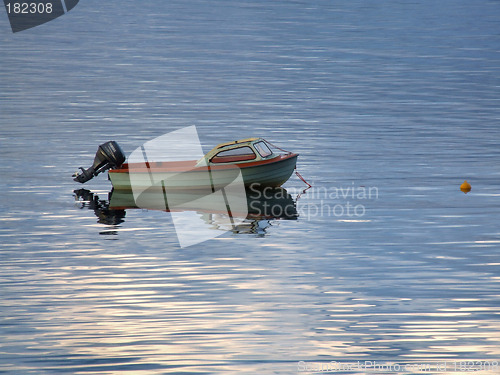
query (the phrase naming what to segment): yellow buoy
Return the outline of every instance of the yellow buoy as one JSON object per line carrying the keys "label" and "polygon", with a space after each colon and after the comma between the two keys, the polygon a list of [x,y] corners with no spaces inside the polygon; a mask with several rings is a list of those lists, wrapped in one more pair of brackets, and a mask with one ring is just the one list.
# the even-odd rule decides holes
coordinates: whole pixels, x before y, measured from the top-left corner
{"label": "yellow buoy", "polygon": [[460,187],[460,190],[466,194],[471,191],[471,185],[465,180]]}

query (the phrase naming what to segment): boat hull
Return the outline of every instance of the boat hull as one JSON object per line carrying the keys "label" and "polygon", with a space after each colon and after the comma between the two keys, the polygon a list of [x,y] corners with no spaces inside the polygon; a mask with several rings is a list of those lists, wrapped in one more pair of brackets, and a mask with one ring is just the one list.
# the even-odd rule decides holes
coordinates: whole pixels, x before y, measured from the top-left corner
{"label": "boat hull", "polygon": [[241,177],[246,188],[253,185],[260,187],[279,187],[289,179],[295,168],[298,154],[280,155],[273,159],[247,163],[223,165],[212,165],[204,167],[195,167],[194,163],[184,162],[156,163],[149,163],[133,165],[125,164],[122,168],[109,170],[109,177],[114,189],[123,190],[139,189],[143,190],[155,187],[162,189],[166,188],[175,190],[188,189],[220,189],[230,184]]}

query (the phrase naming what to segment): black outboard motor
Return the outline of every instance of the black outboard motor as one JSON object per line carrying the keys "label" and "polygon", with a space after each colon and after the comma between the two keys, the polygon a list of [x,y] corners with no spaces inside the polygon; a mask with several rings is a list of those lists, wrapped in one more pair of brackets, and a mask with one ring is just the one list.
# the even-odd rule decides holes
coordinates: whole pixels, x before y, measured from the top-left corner
{"label": "black outboard motor", "polygon": [[81,173],[77,172],[73,175],[75,181],[82,183],[84,183],[88,181],[98,174],[111,168],[118,168],[126,159],[124,153],[116,141],[109,141],[99,146],[92,166],[86,170],[80,166]]}

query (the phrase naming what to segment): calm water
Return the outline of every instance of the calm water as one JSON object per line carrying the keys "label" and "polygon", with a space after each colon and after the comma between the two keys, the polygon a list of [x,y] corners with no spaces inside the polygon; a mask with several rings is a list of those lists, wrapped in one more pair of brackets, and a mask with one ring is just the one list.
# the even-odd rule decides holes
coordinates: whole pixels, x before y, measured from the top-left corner
{"label": "calm water", "polygon": [[[254,1],[178,1],[148,2],[84,0],[68,14],[43,26],[12,35],[4,12],[0,18],[0,123],[0,280],[1,286],[0,373],[25,374],[91,373],[104,374],[291,374],[300,371],[299,363],[375,361],[405,364],[468,360],[500,361],[500,3],[496,1]],[[252,222],[253,229],[224,235],[192,247],[180,248],[168,212],[130,209],[121,220],[107,224],[81,201],[75,203],[73,173],[79,165],[88,167],[99,144],[114,138],[128,152],[155,137],[188,125],[196,125],[206,151],[219,142],[257,135],[300,154],[298,171],[315,186],[297,200],[298,219]],[[84,186],[105,202],[111,186],[103,175]],[[284,185],[294,197],[305,185],[294,176]],[[458,188],[466,178],[473,186],[466,196]]]}

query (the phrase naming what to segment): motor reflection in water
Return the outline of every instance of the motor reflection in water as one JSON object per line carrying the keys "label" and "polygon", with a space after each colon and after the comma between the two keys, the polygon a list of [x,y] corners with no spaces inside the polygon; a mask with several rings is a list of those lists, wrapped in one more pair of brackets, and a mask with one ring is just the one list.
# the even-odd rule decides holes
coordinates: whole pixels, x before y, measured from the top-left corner
{"label": "motor reflection in water", "polygon": [[[264,236],[267,230],[275,220],[297,220],[298,216],[296,202],[285,188],[268,188],[262,189],[250,188],[246,190],[247,206],[247,212],[223,212],[218,205],[205,201],[201,203],[191,198],[197,196],[196,192],[185,191],[177,193],[174,200],[189,203],[183,206],[183,210],[196,212],[213,230],[228,231],[238,234],[254,234],[260,236]],[[125,221],[126,211],[133,209],[143,209],[169,212],[180,211],[177,209],[173,210],[169,208],[162,190],[154,189],[142,193],[140,197],[140,208],[137,204],[132,191],[114,190],[108,193],[108,199],[101,199],[97,194],[86,189],[74,190],[74,196],[79,208],[93,210],[97,218],[97,222],[106,225],[113,226],[117,229]],[[230,225],[230,216],[244,219],[239,225]],[[117,231],[106,230],[100,234],[117,234]]]}
{"label": "motor reflection in water", "polygon": [[94,211],[98,219],[97,222],[102,224],[115,226],[123,223],[126,213],[124,209],[118,209],[110,207],[109,198],[113,192],[108,193],[108,200],[100,199],[98,195],[86,189],[79,189],[74,191],[75,201],[77,200],[79,209],[84,209],[86,208]]}

